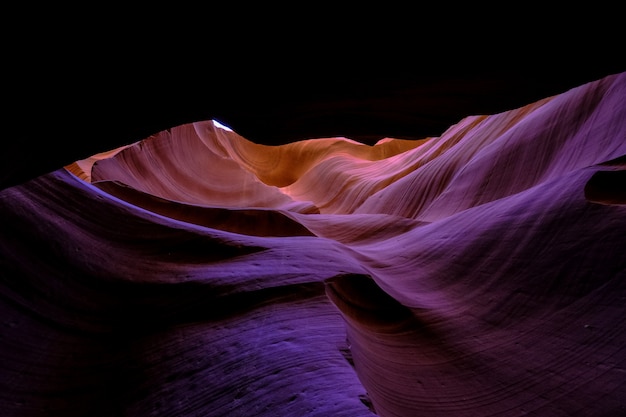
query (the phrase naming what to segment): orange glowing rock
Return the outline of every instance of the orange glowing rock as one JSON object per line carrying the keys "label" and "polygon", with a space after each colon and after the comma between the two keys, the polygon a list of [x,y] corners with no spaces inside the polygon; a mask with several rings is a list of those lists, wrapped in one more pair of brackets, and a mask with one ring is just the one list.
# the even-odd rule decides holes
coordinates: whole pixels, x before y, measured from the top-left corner
{"label": "orange glowing rock", "polygon": [[81,160],[24,184],[0,191],[0,229],[3,341],[0,346],[1,402],[7,415],[230,415],[419,416],[616,415],[625,411],[626,328],[621,324],[626,310],[626,163],[626,73],[619,73],[501,114],[467,116],[438,136],[416,141],[387,138],[370,147],[343,137],[311,139],[278,146],[259,145],[209,120],[174,127],[135,143]]}

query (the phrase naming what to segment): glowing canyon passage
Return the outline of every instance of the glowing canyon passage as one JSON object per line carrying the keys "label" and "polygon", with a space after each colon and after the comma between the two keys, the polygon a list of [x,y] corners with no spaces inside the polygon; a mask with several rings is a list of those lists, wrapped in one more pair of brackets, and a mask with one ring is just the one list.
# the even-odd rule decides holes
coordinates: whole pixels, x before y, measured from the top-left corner
{"label": "glowing canyon passage", "polygon": [[0,346],[0,406],[3,416],[458,416],[617,416],[626,410],[626,73],[615,74],[522,107],[491,115],[469,115],[438,136],[415,141],[387,138],[371,147],[342,137],[313,139],[275,146],[257,144],[208,120],[177,126],[121,148],[103,152],[0,192],[0,254],[2,342]]}

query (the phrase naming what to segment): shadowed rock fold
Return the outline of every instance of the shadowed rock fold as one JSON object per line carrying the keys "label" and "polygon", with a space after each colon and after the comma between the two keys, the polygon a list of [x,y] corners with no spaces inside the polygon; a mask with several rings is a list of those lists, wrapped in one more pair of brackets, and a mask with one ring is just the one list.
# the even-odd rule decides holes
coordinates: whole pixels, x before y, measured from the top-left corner
{"label": "shadowed rock fold", "polygon": [[489,115],[469,115],[438,136],[415,141],[386,138],[371,146],[341,137],[312,139],[276,146],[260,145],[208,120],[175,127],[126,146],[98,154],[0,192],[0,408],[5,416],[465,416],[615,416],[626,411],[626,222],[626,73],[618,73],[510,111]]}

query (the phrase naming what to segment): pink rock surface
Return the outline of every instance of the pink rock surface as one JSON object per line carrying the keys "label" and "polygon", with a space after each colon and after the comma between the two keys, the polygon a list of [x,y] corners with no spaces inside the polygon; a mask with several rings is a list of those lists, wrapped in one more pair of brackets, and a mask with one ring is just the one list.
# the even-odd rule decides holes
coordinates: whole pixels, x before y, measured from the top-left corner
{"label": "pink rock surface", "polygon": [[5,416],[505,416],[616,416],[626,412],[626,162],[626,74],[621,72],[501,114],[469,115],[438,136],[411,141],[388,138],[371,147],[342,137],[313,139],[276,146],[261,145],[207,121],[177,126],[122,148],[104,152],[0,192],[0,275],[1,279],[0,408]]}

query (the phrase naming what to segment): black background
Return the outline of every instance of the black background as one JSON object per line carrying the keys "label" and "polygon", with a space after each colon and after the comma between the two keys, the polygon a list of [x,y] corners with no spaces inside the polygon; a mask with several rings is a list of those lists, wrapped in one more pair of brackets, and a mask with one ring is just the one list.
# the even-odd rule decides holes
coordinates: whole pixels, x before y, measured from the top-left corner
{"label": "black background", "polygon": [[[200,120],[217,119],[251,141],[266,144],[280,144],[309,138],[342,136],[370,144],[384,137],[415,139],[439,135],[463,117],[476,114],[491,114],[515,108],[624,70],[623,36],[615,10],[581,11],[575,20],[565,14],[547,16],[536,11],[502,10],[427,13],[423,10],[369,10],[366,19],[357,14],[337,14],[332,10],[254,10],[238,5],[227,11],[210,9],[169,12],[104,10],[24,10],[7,15],[7,21],[17,20],[5,33],[3,55],[3,130],[0,188],[6,188],[95,153],[132,143],[165,129]],[[236,14],[238,6],[247,14]]]}

